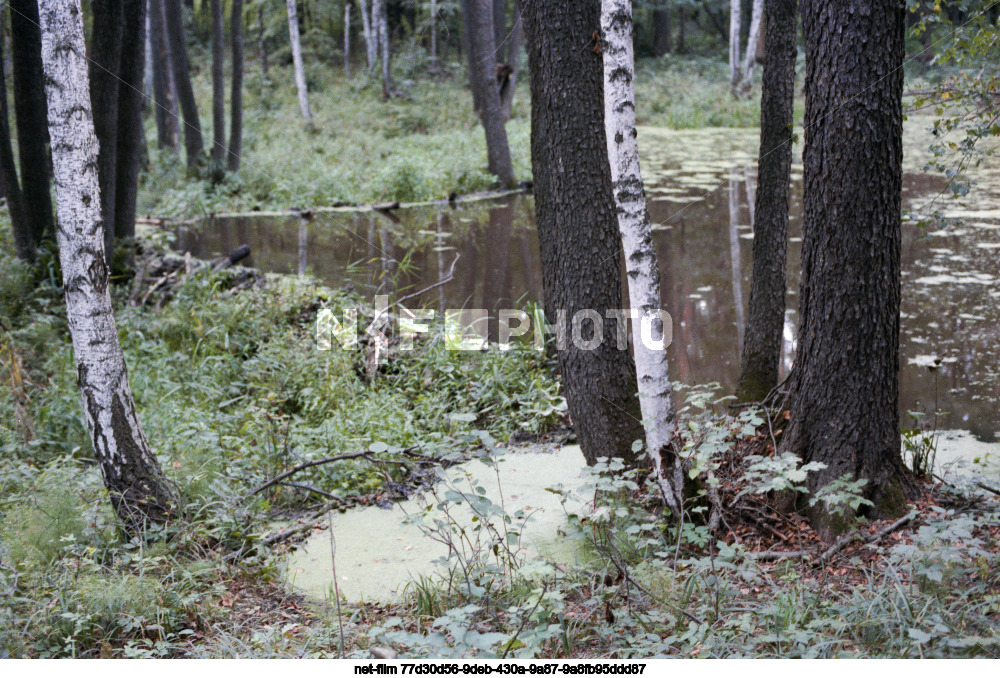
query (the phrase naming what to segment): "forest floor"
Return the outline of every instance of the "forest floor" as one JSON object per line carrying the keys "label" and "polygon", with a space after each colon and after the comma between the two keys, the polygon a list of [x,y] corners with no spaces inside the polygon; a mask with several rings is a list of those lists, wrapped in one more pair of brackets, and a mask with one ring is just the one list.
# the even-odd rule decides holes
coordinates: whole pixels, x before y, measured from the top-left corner
{"label": "forest floor", "polygon": [[[135,279],[114,286],[116,317],[141,420],[162,465],[176,485],[185,518],[147,541],[126,539],[117,531],[82,419],[57,265],[50,254],[31,268],[13,258],[9,225],[0,234],[0,565],[0,656],[370,656],[371,651],[412,656],[604,657],[687,656],[995,656],[1000,653],[999,509],[995,497],[968,480],[926,486],[908,521],[850,521],[845,543],[825,546],[802,520],[777,511],[768,492],[800,488],[803,476],[793,460],[773,457],[763,411],[731,412],[715,387],[688,387],[681,412],[685,442],[706,495],[697,497],[687,523],[664,521],[655,493],[640,477],[619,473],[590,477],[588,509],[567,521],[566,534],[593,557],[584,568],[524,559],[513,542],[483,539],[451,571],[469,585],[457,588],[448,578],[423,578],[391,604],[310,603],[285,585],[283,560],[298,539],[323,529],[325,512],[387,502],[429,487],[428,471],[499,451],[514,441],[562,434],[568,421],[549,355],[526,347],[477,353],[450,351],[439,327],[405,356],[370,370],[372,346],[318,351],[314,330],[317,311],[359,308],[362,323],[376,311],[362,299],[307,278],[212,267],[171,255],[158,239],[141,239]],[[482,137],[458,76],[428,82],[397,68],[397,81],[407,96],[382,105],[376,84],[362,76],[349,81],[317,66],[311,76],[316,132],[301,124],[288,78],[249,72],[244,169],[218,186],[188,178],[180,160],[152,149],[139,214],[188,217],[226,210],[271,209],[381,200],[419,200],[489,188]],[[693,58],[641,64],[639,122],[667,127],[756,125],[756,101],[731,102],[722,62]],[[521,95],[509,128],[516,170],[528,178],[528,110]],[[261,484],[305,461],[356,452],[365,458],[318,465],[256,493]],[[207,109],[207,73],[195,79],[203,111]],[[859,497],[848,488],[828,500],[848,506]],[[919,452],[934,444],[931,434],[918,439]],[[727,506],[711,531],[713,507]],[[481,500],[456,494],[455,504]]]}

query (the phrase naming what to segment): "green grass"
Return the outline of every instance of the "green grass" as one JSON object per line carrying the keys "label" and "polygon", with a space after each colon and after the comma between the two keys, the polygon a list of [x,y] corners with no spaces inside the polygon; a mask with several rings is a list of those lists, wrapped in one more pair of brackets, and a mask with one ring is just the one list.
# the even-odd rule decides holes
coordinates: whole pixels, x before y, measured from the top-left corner
{"label": "green grass", "polygon": [[[290,65],[275,65],[264,80],[255,61],[248,61],[242,170],[218,186],[188,178],[182,157],[155,149],[155,129],[151,115],[147,121],[147,137],[152,141],[150,170],[143,175],[139,204],[139,214],[188,217],[216,212],[318,206],[388,200],[419,201],[489,189],[496,181],[486,170],[486,150],[482,130],[473,111],[463,69],[452,63],[444,76],[433,78],[422,72],[420,61],[397,64],[395,79],[405,96],[382,102],[379,83],[363,73],[346,78],[339,66],[313,62],[307,67],[315,129],[309,129],[300,115]],[[750,98],[736,100],[729,94],[725,63],[717,59],[677,56],[639,62],[637,80],[638,118],[641,124],[679,128],[756,126],[758,122],[759,84]],[[526,72],[522,74],[507,130],[516,176],[530,180],[530,106]],[[193,78],[207,146],[210,142],[210,84],[207,71]]]}

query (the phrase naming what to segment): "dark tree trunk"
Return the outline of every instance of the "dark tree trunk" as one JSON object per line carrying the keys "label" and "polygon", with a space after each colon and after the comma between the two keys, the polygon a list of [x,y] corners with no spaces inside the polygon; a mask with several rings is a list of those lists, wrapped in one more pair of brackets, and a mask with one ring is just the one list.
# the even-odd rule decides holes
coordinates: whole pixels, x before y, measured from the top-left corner
{"label": "dark tree trunk", "polygon": [[521,4],[521,0],[516,0],[514,8],[514,14],[507,55],[507,63],[498,67],[498,82],[502,116],[505,121],[510,119],[513,101],[519,70],[519,59],[524,37]]}
{"label": "dark tree trunk", "polygon": [[182,113],[184,142],[189,171],[196,172],[203,147],[202,133],[197,108],[191,83],[185,38],[183,13],[180,0],[161,0],[164,4],[164,12],[167,43],[170,51],[174,85],[180,109]]}
{"label": "dark tree trunk", "polygon": [[494,58],[497,63],[502,63],[506,61],[506,54],[508,46],[506,27],[506,0],[492,0],[492,6],[493,40],[495,48]]}
{"label": "dark tree trunk", "polygon": [[35,245],[31,230],[25,214],[24,204],[12,148],[10,131],[3,44],[5,31],[0,13],[0,182],[7,205],[12,228],[17,256],[26,261],[33,261],[35,257]]}
{"label": "dark tree trunk", "polygon": [[473,100],[473,110],[478,116],[482,107],[481,101],[482,95],[478,87],[474,73],[476,69],[476,64],[472,45],[473,33],[470,22],[471,13],[470,6],[474,0],[461,0],[462,28],[462,39],[461,44],[466,54],[469,79]]}
{"label": "dark tree trunk", "polygon": [[118,112],[115,206],[113,228],[115,239],[121,241],[134,238],[138,176],[144,151],[145,141],[142,113],[145,103],[143,92],[144,70],[144,57],[147,4],[145,0],[126,0],[124,10]]}
{"label": "dark tree trunk", "polygon": [[166,42],[163,0],[149,0],[150,24],[150,40],[153,53],[153,69],[152,74],[155,105],[155,117],[158,139],[158,147],[177,150],[179,141],[178,132],[178,114],[172,83],[172,71],[170,53]]}
{"label": "dark tree trunk", "polygon": [[532,108],[532,162],[546,314],[552,323],[565,313],[567,327],[578,310],[594,309],[604,318],[603,339],[594,350],[583,350],[567,340],[558,352],[562,387],[584,456],[592,465],[598,457],[622,457],[632,464],[642,463],[632,450],[632,442],[644,436],[637,396],[636,372],[628,350],[619,350],[616,340],[619,330],[616,320],[606,316],[607,311],[622,308],[622,283],[620,265],[620,241],[607,154],[603,116],[603,63],[593,44],[580,43],[600,30],[600,3],[596,0],[578,0],[572,3],[525,2],[522,9],[528,48]]}
{"label": "dark tree trunk", "polygon": [[265,34],[263,18],[263,6],[259,4],[257,11],[258,43],[258,49],[262,72],[263,77],[267,78],[268,74],[268,58],[265,41]]}
{"label": "dark tree trunk", "polygon": [[55,239],[52,209],[48,145],[47,108],[41,57],[41,41],[37,0],[10,0],[13,91],[23,201],[26,219],[30,229],[33,244],[36,248],[42,241]]}
{"label": "dark tree trunk", "polygon": [[742,352],[741,369],[736,396],[742,402],[763,400],[778,382],[780,357],[785,312],[786,260],[792,144],[797,25],[797,0],[765,0],[768,19],[765,38],[768,48],[764,65],[761,104],[761,129],[757,195],[754,206],[753,268],[748,321]]}
{"label": "dark tree trunk", "polygon": [[211,0],[212,23],[212,90],[213,140],[210,157],[210,176],[213,183],[218,183],[224,178],[225,170],[226,141],[225,132],[224,53],[224,13],[222,0]]}
{"label": "dark tree trunk", "polygon": [[101,211],[104,222],[105,258],[110,265],[113,252],[116,197],[117,138],[119,85],[118,77],[120,70],[125,0],[93,0],[93,25],[90,51],[89,72],[91,100],[95,131],[99,145],[98,160],[98,173],[100,188]]}
{"label": "dark tree trunk", "polygon": [[670,13],[666,0],[660,0],[660,6],[653,11],[654,34],[653,47],[655,56],[663,56],[671,51],[671,28]]}
{"label": "dark tree trunk", "polygon": [[486,138],[489,171],[495,175],[503,187],[512,187],[516,181],[512,165],[505,125],[500,105],[500,99],[496,84],[497,69],[493,41],[491,0],[470,0],[468,4],[472,71],[471,75],[474,89],[478,89],[480,96],[480,115]]}
{"label": "dark tree trunk", "polygon": [[231,86],[231,127],[227,163],[228,171],[235,172],[239,170],[240,158],[242,150],[243,94],[243,71],[244,53],[242,28],[243,0],[233,0],[231,22],[232,81]]}
{"label": "dark tree trunk", "polygon": [[[798,454],[804,461],[824,462],[828,468],[810,475],[809,485],[812,491],[845,474],[865,479],[864,495],[875,504],[870,513],[883,517],[905,511],[898,413],[898,367],[900,311],[902,104],[905,4],[894,0],[804,0],[802,14],[806,50],[804,180],[804,208],[799,338],[790,391],[791,416],[780,449]],[[812,512],[813,523],[828,537],[839,524],[820,507]]]}

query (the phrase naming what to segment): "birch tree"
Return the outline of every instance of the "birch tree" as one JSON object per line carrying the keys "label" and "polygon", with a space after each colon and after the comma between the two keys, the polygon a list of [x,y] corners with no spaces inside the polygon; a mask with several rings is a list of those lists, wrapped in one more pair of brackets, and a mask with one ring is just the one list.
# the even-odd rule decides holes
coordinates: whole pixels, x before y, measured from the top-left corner
{"label": "birch tree", "polygon": [[743,59],[741,79],[738,90],[739,96],[748,96],[751,91],[761,29],[762,18],[764,11],[764,0],[753,0],[752,15],[746,49]]}
{"label": "birch tree", "polygon": [[377,57],[377,50],[376,39],[373,33],[372,27],[368,11],[368,7],[365,0],[359,0],[359,11],[362,21],[362,28],[366,49],[366,53],[369,73],[374,70]]}
{"label": "birch tree", "polygon": [[390,48],[388,30],[387,9],[385,0],[372,0],[372,29],[375,33],[379,51],[379,60],[381,65],[382,95],[384,100],[389,99],[392,93],[392,86],[390,68]]}
{"label": "birch tree", "polygon": [[730,0],[729,56],[730,78],[731,91],[736,94],[741,77],[740,50],[741,6],[741,0]]}
{"label": "birch tree", "polygon": [[678,515],[682,504],[683,475],[681,464],[673,443],[676,431],[676,418],[669,377],[666,348],[670,334],[669,320],[661,309],[660,278],[640,169],[635,118],[632,0],[602,0],[601,20],[603,40],[605,135],[617,216],[625,256],[630,305],[637,317],[632,324],[634,356],[640,403],[647,447],[655,474],[667,506]]}
{"label": "birch tree", "polygon": [[75,356],[84,412],[95,452],[114,509],[129,534],[141,532],[149,522],[161,523],[170,518],[176,506],[176,499],[149,445],[137,415],[111,305],[108,269],[104,261],[103,223],[97,170],[98,146],[93,124],[80,0],[43,0],[39,3],[44,71],[59,226],[57,234],[69,326]]}
{"label": "birch tree", "polygon": [[290,40],[292,51],[296,85],[301,114],[310,126],[312,125],[312,117],[310,109],[302,56],[296,4],[296,0],[286,0]]}
{"label": "birch tree", "polygon": [[344,70],[346,75],[350,75],[350,23],[352,4],[351,2],[346,2],[344,8]]}

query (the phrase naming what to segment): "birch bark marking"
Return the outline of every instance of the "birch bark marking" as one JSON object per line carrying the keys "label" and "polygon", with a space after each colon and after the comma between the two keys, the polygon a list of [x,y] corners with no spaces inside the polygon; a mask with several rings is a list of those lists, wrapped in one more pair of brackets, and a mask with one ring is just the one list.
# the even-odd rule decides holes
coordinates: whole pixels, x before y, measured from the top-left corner
{"label": "birch bark marking", "polygon": [[673,445],[676,427],[665,346],[657,347],[643,340],[641,328],[644,320],[660,330],[666,339],[671,329],[664,325],[661,311],[660,278],[639,164],[634,101],[634,61],[632,35],[633,28],[631,0],[602,0],[601,25],[603,36],[605,131],[617,216],[625,255],[630,304],[640,315],[633,323],[634,353],[640,404],[648,448],[654,472],[667,505],[677,514],[681,510],[683,483],[682,467]]}
{"label": "birch bark marking", "polygon": [[83,407],[98,462],[114,508],[128,534],[140,533],[149,522],[165,522],[177,505],[167,481],[151,451],[137,415],[119,342],[108,287],[109,279],[104,257],[103,227],[97,171],[98,145],[93,125],[82,18],[79,0],[41,0],[42,56],[44,70],[59,227],[57,232],[68,319],[76,360]]}
{"label": "birch bark marking", "polygon": [[313,124],[309,103],[308,94],[301,51],[300,36],[297,15],[296,0],[286,0],[290,40],[292,49],[295,78],[301,114],[310,126]]}

